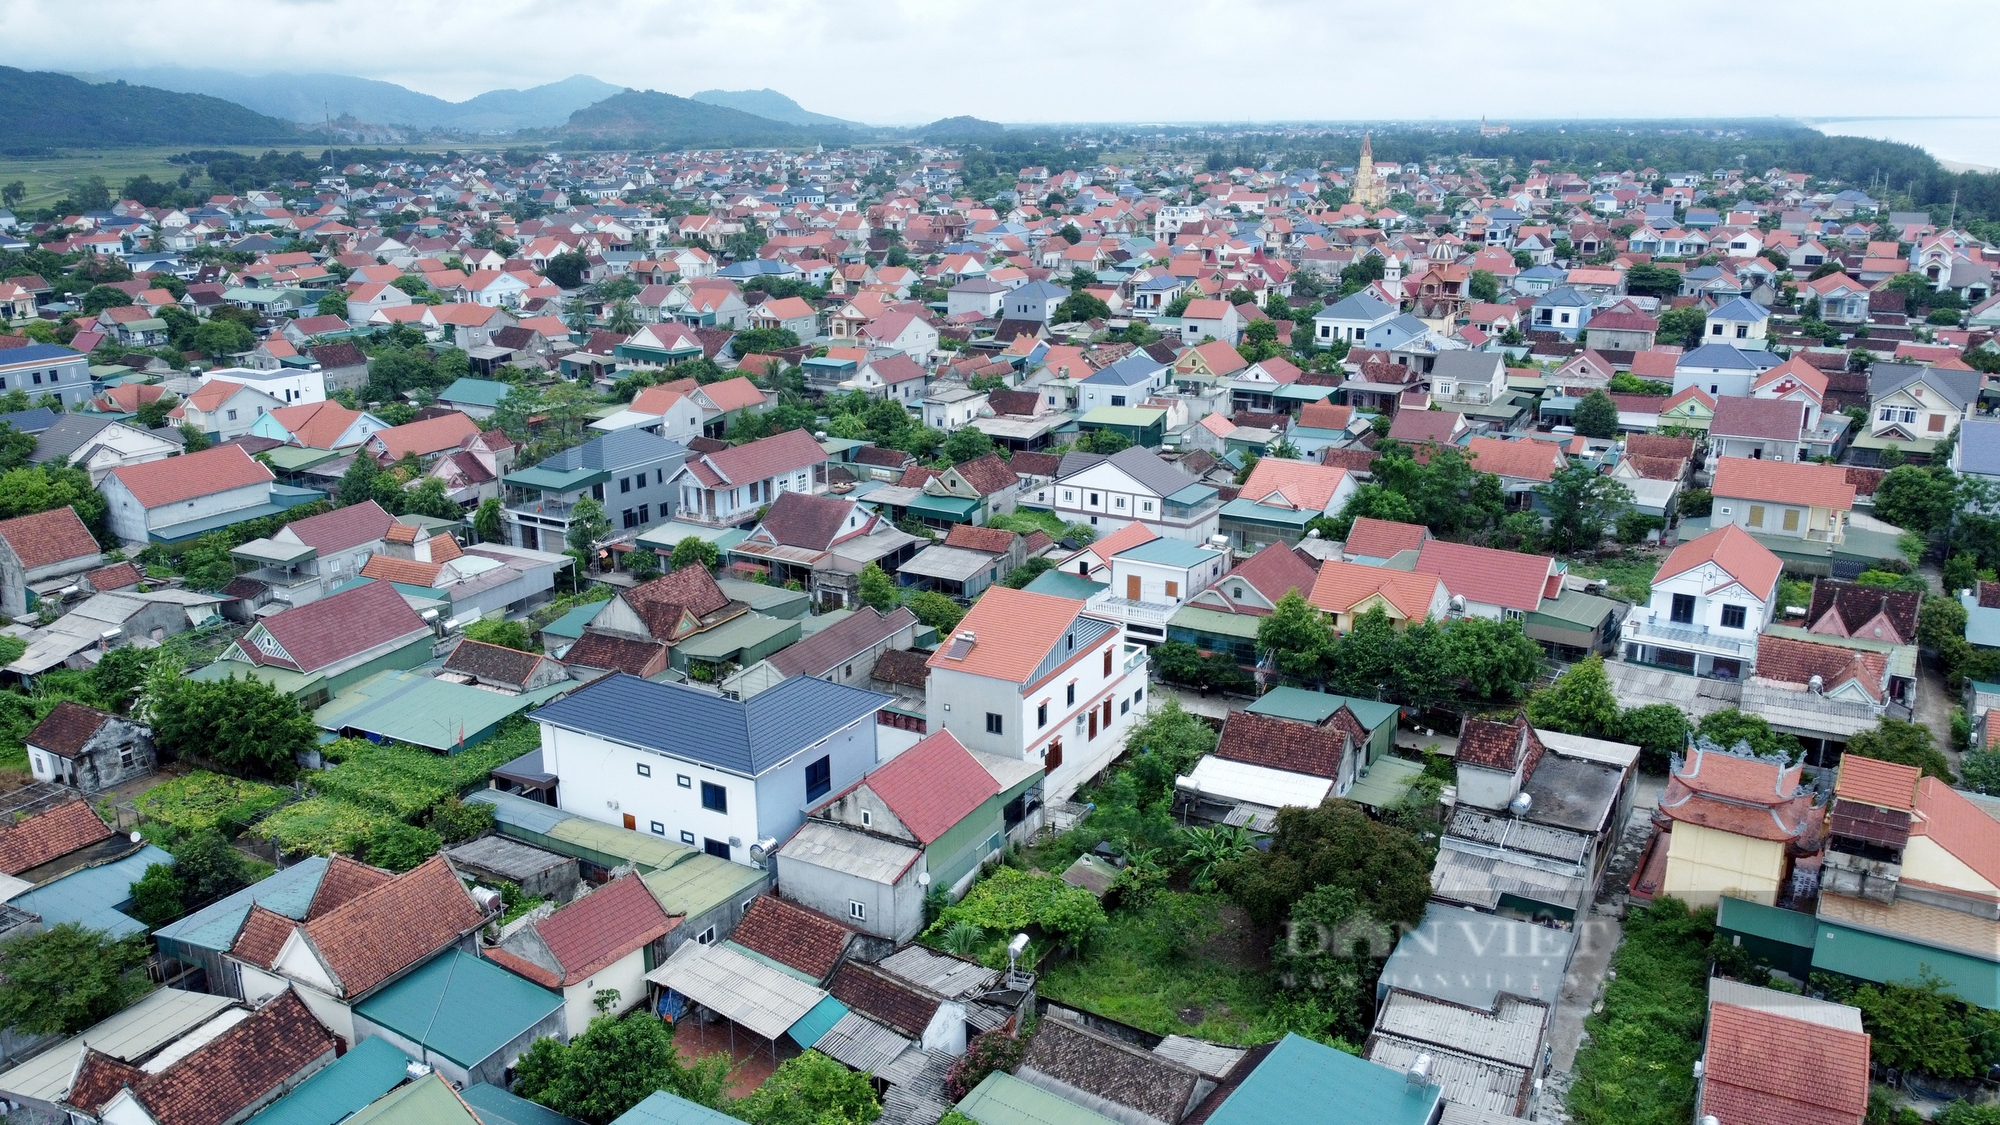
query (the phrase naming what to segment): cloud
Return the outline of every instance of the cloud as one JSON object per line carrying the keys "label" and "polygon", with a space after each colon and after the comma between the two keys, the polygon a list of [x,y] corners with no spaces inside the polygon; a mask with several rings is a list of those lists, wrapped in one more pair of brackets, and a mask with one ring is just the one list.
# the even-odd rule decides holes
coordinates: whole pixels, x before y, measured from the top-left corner
{"label": "cloud", "polygon": [[[383,79],[458,101],[494,87],[525,87],[583,72],[619,84],[685,95],[702,89],[774,87],[816,111],[862,121],[905,124],[965,113],[1002,121],[1127,121],[1734,116],[1894,112],[1914,106],[1962,104],[1971,92],[1963,67],[1936,66],[1932,36],[1811,35],[1810,28],[1875,26],[1879,5],[1825,0],[1809,8],[1700,0],[1666,9],[1614,0],[1455,0],[1416,6],[1347,0],[1152,0],[1121,6],[1062,0],[765,0],[754,4],[683,0],[406,0],[389,8],[350,0],[181,0],[169,13],[141,0],[0,0],[5,62],[32,69],[95,69],[110,57],[131,65],[192,65],[259,71],[294,68]],[[1923,23],[1965,43],[2000,32],[2000,6],[1977,0],[1936,0],[1923,6]]]}

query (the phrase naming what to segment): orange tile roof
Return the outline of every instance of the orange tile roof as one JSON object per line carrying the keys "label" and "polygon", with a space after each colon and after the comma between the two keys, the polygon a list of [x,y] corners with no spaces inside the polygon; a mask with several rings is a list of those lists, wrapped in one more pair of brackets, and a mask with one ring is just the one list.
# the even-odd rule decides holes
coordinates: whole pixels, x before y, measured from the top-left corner
{"label": "orange tile roof", "polygon": [[143,507],[150,509],[238,488],[273,481],[274,475],[268,467],[256,461],[239,445],[221,445],[202,451],[112,470],[111,476],[119,481]]}
{"label": "orange tile roof", "polygon": [[14,876],[110,837],[112,833],[87,802],[78,798],[29,817],[0,827],[0,871]]}
{"label": "orange tile roof", "polygon": [[1838,769],[1835,793],[1837,797],[1881,808],[1904,811],[1914,811],[1921,771],[1917,767],[1881,761],[1850,753],[1844,756]]}
{"label": "orange tile roof", "polygon": [[1489,437],[1477,437],[1470,440],[1467,445],[1475,471],[1526,480],[1549,481],[1564,461],[1562,452],[1556,445],[1531,439],[1511,440]]}
{"label": "orange tile roof", "polygon": [[[931,669],[965,672],[1024,685],[1086,607],[1083,601],[996,586],[982,595],[955,630],[955,636],[944,641],[926,663]],[[957,637],[967,633],[975,634],[975,643],[956,660],[949,654],[957,648]]]}
{"label": "orange tile roof", "polygon": [[387,457],[392,460],[399,459],[408,452],[421,456],[458,448],[465,438],[479,433],[479,426],[468,416],[458,411],[382,430],[371,437],[371,442],[379,442]]}
{"label": "orange tile roof", "polygon": [[1916,806],[1918,815],[1911,828],[1912,835],[1928,836],[1946,851],[1964,863],[1989,883],[2000,885],[2000,825],[1945,782],[1935,777],[1925,777],[1918,784]]}
{"label": "orange tile roof", "polygon": [[1266,458],[1258,461],[1240,490],[1240,496],[1260,505],[1287,507],[1296,510],[1323,512],[1347,476],[1345,469],[1315,463],[1274,458]]}
{"label": "orange tile roof", "polygon": [[1767,602],[1772,598],[1782,567],[1782,561],[1748,533],[1735,525],[1731,524],[1676,547],[1652,579],[1656,584],[1712,561],[1748,590]]}
{"label": "orange tile roof", "polygon": [[1711,492],[1717,498],[1753,500],[1779,504],[1805,505],[1844,511],[1852,510],[1856,493],[1842,466],[1811,463],[1793,463],[1756,459],[1723,457],[1719,459]]}
{"label": "orange tile roof", "polygon": [[1138,522],[1133,522],[1113,533],[1091,543],[1087,549],[1107,565],[1114,556],[1123,551],[1159,538],[1158,534],[1145,524]]}
{"label": "orange tile roof", "polygon": [[1710,1006],[1700,1113],[1733,1125],[1858,1125],[1868,1111],[1871,1039],[1868,1034],[1833,1028],[1743,1006],[1718,1003]]}
{"label": "orange tile roof", "polygon": [[1344,546],[1345,552],[1373,558],[1387,558],[1401,551],[1420,549],[1428,536],[1428,529],[1421,525],[1382,520],[1364,516],[1355,518]]}
{"label": "orange tile roof", "polygon": [[1309,599],[1315,606],[1332,613],[1349,613],[1360,603],[1378,595],[1407,620],[1424,620],[1429,616],[1430,608],[1442,588],[1442,583],[1436,576],[1330,559],[1321,563]]}
{"label": "orange tile roof", "polygon": [[1838,646],[1769,635],[1758,637],[1758,655],[1755,676],[1760,679],[1806,687],[1815,675],[1820,677],[1824,688],[1829,691],[1851,680],[1857,683],[1872,700],[1881,701],[1886,691],[1887,656],[1880,652],[1862,652]]}
{"label": "orange tile roof", "polygon": [[99,553],[100,548],[72,507],[65,507],[0,521],[0,539],[13,549],[23,568],[32,570],[52,564]]}
{"label": "orange tile roof", "polygon": [[355,998],[438,951],[480,925],[484,917],[441,854],[304,926],[304,930],[322,961],[333,973],[343,997]]}
{"label": "orange tile roof", "polygon": [[301,447],[332,450],[334,444],[361,415],[361,411],[351,410],[332,400],[278,408],[271,411],[272,417],[291,434]]}
{"label": "orange tile roof", "polygon": [[443,567],[442,563],[395,558],[377,553],[369,557],[361,572],[362,576],[400,584],[427,588],[431,587]]}

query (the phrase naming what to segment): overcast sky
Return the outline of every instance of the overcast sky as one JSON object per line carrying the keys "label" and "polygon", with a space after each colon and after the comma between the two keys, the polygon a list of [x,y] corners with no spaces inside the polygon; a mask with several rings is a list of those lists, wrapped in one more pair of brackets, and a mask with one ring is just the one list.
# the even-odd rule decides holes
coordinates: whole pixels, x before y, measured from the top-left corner
{"label": "overcast sky", "polygon": [[32,69],[100,69],[112,58],[128,65],[194,65],[253,72],[292,68],[384,79],[456,101],[498,87],[525,87],[583,72],[614,83],[687,95],[702,89],[775,87],[811,110],[878,124],[916,123],[963,113],[1006,122],[1320,119],[1743,116],[1982,113],[1974,67],[1939,54],[1939,43],[1984,43],[2000,30],[2000,6],[1989,0],[1915,0],[1907,35],[1879,0],[1770,4],[1699,1],[1664,6],[1619,0],[1453,0],[1423,4],[1343,0],[1135,0],[1129,3],[1028,0],[410,0],[378,5],[352,0],[0,0],[0,62]]}

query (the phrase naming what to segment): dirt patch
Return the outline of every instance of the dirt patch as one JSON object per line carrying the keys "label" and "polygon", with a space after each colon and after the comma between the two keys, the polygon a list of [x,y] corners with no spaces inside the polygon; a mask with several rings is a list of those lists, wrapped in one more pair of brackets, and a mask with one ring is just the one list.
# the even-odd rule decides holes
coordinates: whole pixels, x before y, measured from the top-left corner
{"label": "dirt patch", "polygon": [[1267,971],[1271,964],[1271,952],[1276,936],[1256,925],[1240,907],[1232,903],[1224,903],[1219,909],[1210,933],[1190,950],[1195,958],[1241,969]]}

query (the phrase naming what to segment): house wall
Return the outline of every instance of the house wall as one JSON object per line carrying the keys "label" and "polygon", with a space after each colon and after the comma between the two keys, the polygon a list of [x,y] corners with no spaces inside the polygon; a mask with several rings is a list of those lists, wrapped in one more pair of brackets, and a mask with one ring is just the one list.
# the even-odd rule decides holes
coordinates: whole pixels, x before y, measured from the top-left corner
{"label": "house wall", "polygon": [[1907,882],[1920,882],[1989,897],[2000,896],[2000,886],[1982,876],[1963,861],[1940,846],[1930,836],[1912,836],[1903,850],[1902,879]]}
{"label": "house wall", "polygon": [[[1050,744],[1062,742],[1062,761],[1049,773],[1044,787],[1050,801],[1065,800],[1116,756],[1125,732],[1142,711],[1148,664],[1141,648],[1134,668],[1126,672],[1121,630],[1115,630],[1032,691],[1024,693],[1018,684],[942,667],[932,669],[927,689],[927,731],[949,730],[968,748],[1045,765]],[[1089,736],[1089,714],[1094,708],[1100,712],[1108,700],[1113,713],[1109,725],[1101,723],[1095,739]],[[1001,734],[988,734],[985,717],[989,712],[1003,716]],[[1066,688],[1073,678],[1077,684],[1077,705],[1068,706]],[[1051,717],[1046,725],[1037,722],[1039,705],[1046,700]],[[1113,652],[1111,676],[1103,675],[1103,652]]]}
{"label": "house wall", "polygon": [[1505,809],[1519,788],[1521,782],[1517,773],[1470,766],[1461,762],[1456,769],[1459,803],[1489,810]]}
{"label": "house wall", "polygon": [[[778,765],[760,777],[756,795],[759,836],[781,839],[789,836],[804,822],[804,809],[809,806],[806,767],[823,756],[830,759],[831,791],[835,793],[853,784],[878,763],[876,741],[878,726],[873,712]],[[747,847],[756,840],[746,837],[743,849],[733,849],[732,858],[747,863]]]}
{"label": "house wall", "polygon": [[107,522],[112,533],[128,544],[147,545],[153,531],[193,521],[211,518],[263,505],[270,501],[270,483],[260,482],[150,509],[144,508],[117,477],[107,477],[101,487],[108,506]]}
{"label": "house wall", "polygon": [[[927,871],[926,860],[921,855],[894,885],[881,883],[779,852],[776,867],[782,898],[838,919],[861,932],[903,943],[924,929],[923,901],[925,888],[919,885],[919,876]],[[859,921],[850,917],[851,902],[863,902],[867,917]]]}
{"label": "house wall", "polygon": [[566,986],[562,991],[564,1002],[562,1016],[567,1036],[573,1037],[582,1033],[598,1013],[595,1002],[597,991],[616,989],[620,997],[608,1008],[608,1014],[616,1016],[645,1001],[647,993],[645,949],[642,945],[583,982]]}
{"label": "house wall", "polygon": [[1680,898],[1693,907],[1714,906],[1723,894],[1774,906],[1785,875],[1785,850],[1782,842],[1761,840],[1684,823],[1675,823],[1669,837],[1668,863],[1662,893]]}
{"label": "house wall", "polygon": [[934,887],[947,889],[956,897],[962,894],[984,861],[1000,852],[1005,843],[1001,795],[996,794],[925,848],[927,863],[932,874]]}
{"label": "house wall", "polygon": [[1718,496],[1714,502],[1714,513],[1749,531],[1767,535],[1805,539],[1809,532],[1834,533],[1844,525],[1844,513],[1831,509]]}
{"label": "house wall", "polygon": [[[122,719],[113,719],[106,722],[72,761],[30,743],[27,748],[36,780],[69,784],[87,793],[115,786],[126,779],[143,775],[157,764],[150,728]],[[124,763],[129,750],[130,764]]]}
{"label": "house wall", "polygon": [[[1761,633],[1770,612],[1768,605],[1745,593],[1718,565],[1706,564],[1653,585],[1648,611],[1656,616],[1658,624],[1674,624],[1671,615],[1674,594],[1687,595],[1695,598],[1691,625],[1711,629],[1725,636],[1738,636],[1747,642]],[[1741,605],[1745,610],[1744,626],[1740,629],[1724,629],[1721,619],[1724,606]],[[1723,586],[1727,592],[1712,596],[1709,592]]]}

